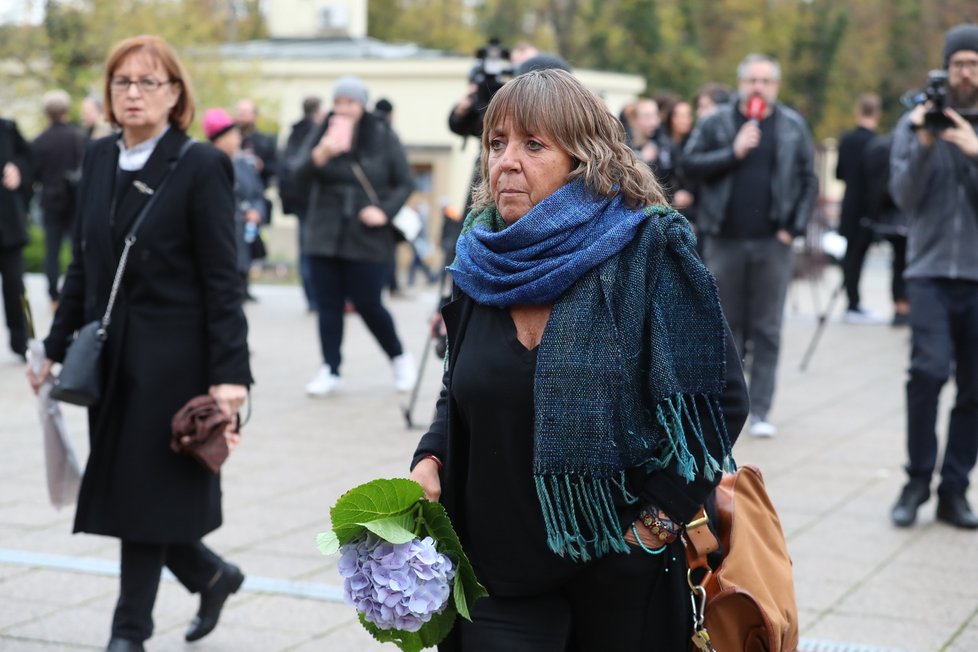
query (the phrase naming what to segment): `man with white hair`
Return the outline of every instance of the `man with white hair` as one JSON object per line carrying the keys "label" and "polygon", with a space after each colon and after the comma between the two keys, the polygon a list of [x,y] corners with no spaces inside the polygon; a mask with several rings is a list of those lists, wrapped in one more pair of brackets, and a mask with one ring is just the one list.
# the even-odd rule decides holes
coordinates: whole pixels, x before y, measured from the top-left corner
{"label": "man with white hair", "polygon": [[85,145],[85,135],[81,130],[65,121],[72,101],[64,90],[53,90],[43,95],[43,109],[49,123],[49,127],[32,142],[36,165],[34,180],[42,186],[40,199],[45,237],[45,259],[44,268],[48,283],[48,293],[53,304],[59,299],[60,253],[63,241],[70,237],[76,205],[76,192]]}

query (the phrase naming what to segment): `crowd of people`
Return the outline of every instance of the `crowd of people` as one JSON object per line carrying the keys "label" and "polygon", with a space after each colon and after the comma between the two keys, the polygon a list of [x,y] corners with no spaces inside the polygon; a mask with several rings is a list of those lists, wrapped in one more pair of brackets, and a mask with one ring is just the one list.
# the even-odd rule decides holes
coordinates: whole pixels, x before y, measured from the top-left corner
{"label": "crowd of people", "polygon": [[[668,92],[635,99],[616,118],[560,58],[521,45],[512,78],[483,98],[475,81],[449,116],[452,131],[480,139],[481,149],[464,213],[440,206],[458,236],[445,244],[453,284],[442,311],[448,346],[435,420],[419,442],[410,471],[429,499],[443,501],[489,595],[441,646],[443,650],[637,650],[653,638],[665,649],[685,649],[691,623],[680,536],[725,470],[733,467],[732,447],[742,429],[760,439],[777,435],[772,419],[786,293],[794,273],[795,242],[804,237],[818,197],[812,136],[803,116],[779,100],[782,67],[768,54],[748,54],[737,67],[736,89],[710,83],[689,99]],[[333,87],[330,108],[311,95],[280,153],[275,136],[259,131],[254,101],[202,112],[203,144],[186,135],[195,115],[192,81],[171,46],[155,36],[123,40],[108,55],[101,98],[84,98],[81,127],[70,124],[71,97],[59,90],[43,96],[47,128],[30,144],[10,120],[0,120],[0,272],[11,350],[25,358],[28,328],[21,306],[27,206],[37,185],[46,245],[45,270],[54,316],[41,367],[27,372],[34,391],[50,382],[76,331],[119,300],[123,307],[104,323],[103,398],[89,409],[91,445],[74,530],[120,538],[121,582],[108,651],[137,652],[153,632],[152,609],[163,566],[201,600],[186,640],[207,636],[245,575],[200,542],[221,523],[220,478],[170,448],[170,418],[191,397],[208,394],[230,419],[247,400],[251,377],[244,310],[252,261],[262,256],[261,227],[271,220],[270,185],[277,185],[284,211],[299,218],[299,276],[308,307],[317,314],[322,363],[304,390],[315,398],[334,393],[340,385],[344,318],[352,309],[362,318],[390,363],[398,391],[414,387],[417,370],[382,299],[392,277],[397,234],[392,222],[415,189],[404,148],[393,128],[390,101],[370,102],[370,89],[356,76],[341,77]],[[978,519],[965,497],[978,450],[978,135],[966,116],[978,113],[978,25],[961,25],[946,33],[947,107],[924,102],[904,115],[891,134],[878,133],[882,104],[872,93],[856,98],[856,127],[841,138],[837,176],[846,183],[839,226],[849,245],[843,261],[847,322],[880,322],[860,300],[860,273],[870,244],[886,238],[894,250],[892,324],[911,326],[912,345],[907,392],[908,480],[890,514],[894,526],[909,527],[929,495],[939,449],[936,431],[938,395],[952,373],[957,386],[937,490],[939,521],[978,530]],[[59,250],[70,239],[73,259],[62,276]]]}

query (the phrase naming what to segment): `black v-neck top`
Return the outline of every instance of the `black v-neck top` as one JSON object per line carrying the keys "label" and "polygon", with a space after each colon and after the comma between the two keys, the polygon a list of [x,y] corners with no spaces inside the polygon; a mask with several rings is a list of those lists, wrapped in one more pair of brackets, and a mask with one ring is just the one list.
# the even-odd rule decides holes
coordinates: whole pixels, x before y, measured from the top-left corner
{"label": "black v-neck top", "polygon": [[466,539],[463,543],[478,576],[492,595],[526,595],[551,590],[579,570],[581,566],[558,556],[547,547],[545,527],[533,479],[533,388],[537,349],[529,350],[518,340],[515,325],[507,310],[476,304],[456,358],[451,388],[461,419],[470,436],[470,455],[465,496],[463,501]]}

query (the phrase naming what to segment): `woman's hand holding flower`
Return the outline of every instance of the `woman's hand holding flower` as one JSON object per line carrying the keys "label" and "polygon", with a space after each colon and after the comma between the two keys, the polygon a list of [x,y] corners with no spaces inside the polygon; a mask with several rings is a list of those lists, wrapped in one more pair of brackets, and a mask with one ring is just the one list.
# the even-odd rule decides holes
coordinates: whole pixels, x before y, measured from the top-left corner
{"label": "woman's hand holding flower", "polygon": [[439,467],[436,461],[430,457],[420,460],[410,474],[410,479],[418,483],[422,488],[426,499],[433,502],[438,502],[441,494],[441,486],[439,474]]}

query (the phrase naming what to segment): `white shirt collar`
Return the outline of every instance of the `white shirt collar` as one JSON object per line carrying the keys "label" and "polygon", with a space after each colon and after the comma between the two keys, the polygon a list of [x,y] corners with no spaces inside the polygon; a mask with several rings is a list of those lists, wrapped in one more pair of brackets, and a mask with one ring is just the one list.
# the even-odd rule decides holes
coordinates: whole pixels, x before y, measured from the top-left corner
{"label": "white shirt collar", "polygon": [[128,148],[125,146],[124,138],[120,136],[116,142],[120,150],[120,154],[118,164],[121,169],[125,171],[140,171],[145,165],[158,143],[171,127],[167,124],[162,132],[157,136],[148,140]]}

